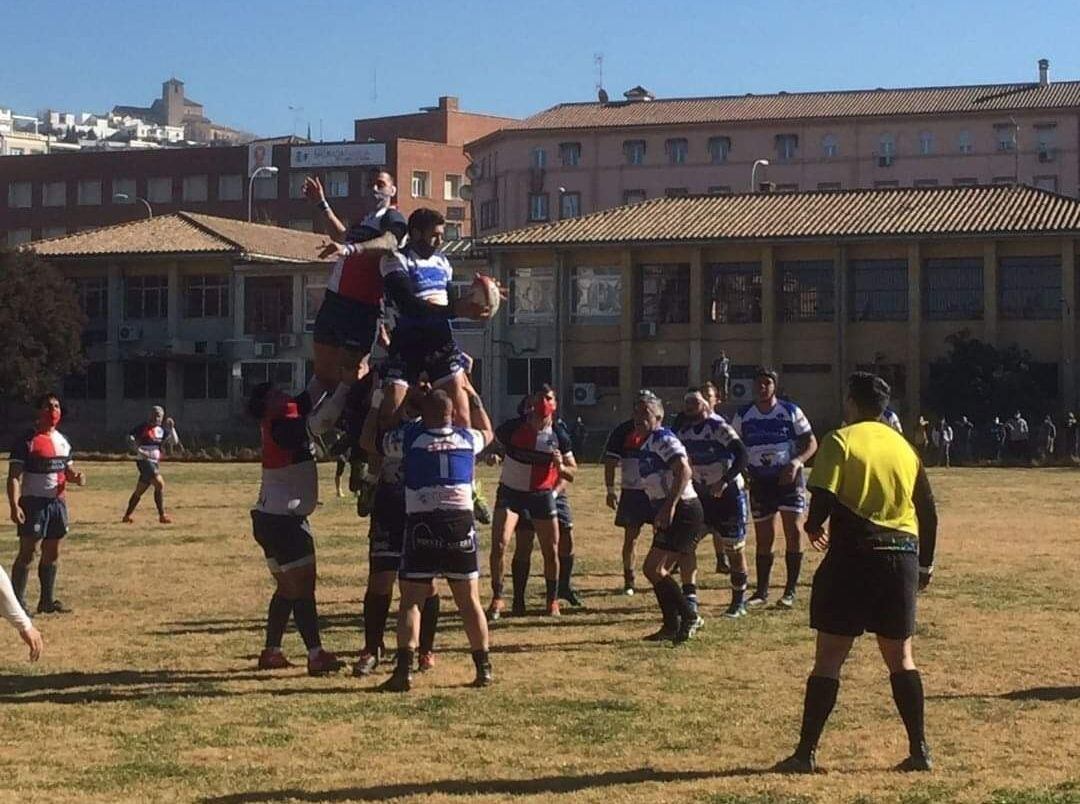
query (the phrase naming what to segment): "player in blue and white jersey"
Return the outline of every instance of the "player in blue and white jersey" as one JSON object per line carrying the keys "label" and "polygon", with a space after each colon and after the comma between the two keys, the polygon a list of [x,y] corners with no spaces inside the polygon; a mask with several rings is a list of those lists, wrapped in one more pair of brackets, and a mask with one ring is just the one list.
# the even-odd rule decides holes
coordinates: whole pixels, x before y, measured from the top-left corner
{"label": "player in blue and white jersey", "polygon": [[689,640],[704,623],[672,575],[679,563],[692,556],[704,532],[704,517],[700,501],[692,483],[692,472],[685,447],[670,429],[663,426],[664,408],[658,397],[641,397],[634,409],[635,428],[647,434],[642,446],[639,465],[643,487],[653,507],[655,535],[643,566],[644,573],[653,586],[663,618],[662,628],[645,639],[652,641],[672,640],[676,645]]}
{"label": "player in blue and white jersey", "polygon": [[454,427],[452,423],[452,401],[443,390],[434,390],[421,401],[422,420],[386,434],[381,445],[385,457],[402,459],[406,512],[406,531],[399,571],[400,599],[397,665],[390,679],[379,688],[386,691],[402,692],[410,690],[412,658],[419,642],[420,608],[435,591],[434,580],[441,576],[447,579],[464,625],[476,669],[475,686],[488,686],[492,680],[487,623],[479,595],[478,541],[474,525],[472,492],[475,457],[494,439],[491,424],[478,395],[474,393],[468,399],[477,428]]}
{"label": "player in blue and white jersey", "polygon": [[[693,481],[702,504],[706,528],[714,533],[729,560],[732,595],[731,604],[723,616],[734,619],[746,614],[743,599],[747,585],[747,568],[744,550],[748,519],[748,501],[742,474],[748,463],[748,451],[738,435],[723,417],[713,412],[708,400],[701,392],[691,392],[684,397],[683,424],[676,435],[687,450],[693,474]],[[688,596],[697,589],[688,589],[684,582],[683,591]]]}
{"label": "player in blue and white jersey", "polygon": [[879,421],[888,425],[898,433],[903,434],[903,428],[899,417],[895,410],[887,406],[880,416]]}
{"label": "player in blue and white jersey", "polygon": [[774,370],[760,366],[755,375],[755,402],[739,409],[732,423],[748,449],[751,507],[755,527],[757,580],[755,592],[747,602],[749,608],[764,606],[768,600],[769,581],[774,558],[772,552],[777,530],[777,518],[782,524],[786,545],[785,560],[787,575],[784,593],[777,605],[781,609],[792,609],[802,561],[800,538],[807,505],[804,465],[816,452],[817,442],[809,422],[802,410],[793,402],[777,399],[776,392],[778,376]]}

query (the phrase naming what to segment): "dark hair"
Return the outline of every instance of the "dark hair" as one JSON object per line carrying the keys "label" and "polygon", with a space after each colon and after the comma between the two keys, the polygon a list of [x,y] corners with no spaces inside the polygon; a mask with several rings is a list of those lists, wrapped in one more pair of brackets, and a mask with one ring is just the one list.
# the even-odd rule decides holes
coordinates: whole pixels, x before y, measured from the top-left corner
{"label": "dark hair", "polygon": [[452,401],[447,393],[443,390],[437,389],[428,394],[424,401],[424,413],[433,417],[445,418],[449,417],[452,411],[453,405]]}
{"label": "dark hair", "polygon": [[552,385],[547,383],[542,383],[538,389],[534,391],[533,396],[544,395],[550,392],[552,394],[558,399],[558,393]]}
{"label": "dark hair", "polygon": [[393,172],[386,168],[380,168],[375,171],[374,178],[381,174],[385,174],[389,176],[392,184],[396,185],[396,178]]}
{"label": "dark hair", "polygon": [[778,372],[773,368],[765,366],[759,366],[755,371],[755,379],[762,377],[768,377],[773,380],[774,384],[778,382]]}
{"label": "dark hair", "polygon": [[252,417],[258,420],[264,418],[266,411],[266,397],[274,387],[273,383],[269,382],[263,382],[254,387],[246,403],[246,412]]}
{"label": "dark hair", "polygon": [[62,401],[58,394],[51,392],[45,392],[34,399],[34,409],[39,410],[45,406],[50,400],[55,400],[63,407]]}
{"label": "dark hair", "polygon": [[408,219],[408,230],[411,234],[414,231],[421,232],[428,231],[434,227],[445,223],[445,218],[441,213],[434,209],[421,207],[412,212]]}
{"label": "dark hair", "polygon": [[524,395],[520,400],[517,406],[516,411],[519,416],[525,416],[528,410],[530,397],[529,395]]}
{"label": "dark hair", "polygon": [[887,382],[879,376],[868,372],[855,372],[848,377],[848,395],[860,412],[868,415],[872,413],[874,418],[880,416],[888,406],[891,396],[891,389]]}

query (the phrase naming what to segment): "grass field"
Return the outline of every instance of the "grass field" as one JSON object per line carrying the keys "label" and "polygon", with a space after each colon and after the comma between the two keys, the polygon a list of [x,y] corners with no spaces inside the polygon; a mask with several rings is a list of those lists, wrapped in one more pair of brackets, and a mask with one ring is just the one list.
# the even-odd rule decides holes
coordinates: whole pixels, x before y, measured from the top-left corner
{"label": "grass field", "polygon": [[[147,494],[134,527],[118,524],[136,470],[128,463],[84,464],[90,485],[69,494],[73,525],[62,556],[58,595],[75,613],[37,619],[47,643],[43,661],[30,667],[14,632],[0,630],[0,799],[27,801],[191,801],[214,802],[354,801],[701,801],[715,804],[801,802],[984,802],[1042,804],[1080,801],[1080,534],[1075,503],[1080,472],[1065,470],[951,470],[932,474],[942,514],[936,582],[922,598],[916,652],[926,685],[928,730],[939,770],[915,777],[888,770],[907,752],[883,667],[870,640],[857,644],[818,756],[828,774],[790,779],[764,770],[793,747],[812,648],[805,589],[818,558],[810,555],[798,606],[793,613],[760,612],[733,624],[719,618],[729,596],[717,575],[703,571],[701,599],[708,624],[697,640],[678,649],[639,642],[658,622],[652,594],[620,597],[619,536],[604,505],[600,470],[588,467],[573,493],[579,548],[578,581],[588,606],[553,622],[540,617],[505,620],[492,632],[496,686],[482,691],[464,688],[473,672],[461,629],[445,587],[437,670],[419,679],[408,697],[372,694],[374,683],[341,676],[311,679],[300,669],[270,674],[255,672],[270,582],[247,517],[259,481],[257,465],[167,464],[168,498],[176,525],[158,526]],[[351,661],[361,646],[359,615],[366,568],[367,523],[331,494],[330,466],[323,466],[325,504],[315,513],[324,643]],[[285,650],[300,661],[299,636],[290,629]],[[533,603],[539,609],[542,582],[532,581]],[[711,546],[702,546],[703,568],[711,567]],[[7,567],[16,550],[9,532]],[[36,573],[27,596],[36,601]]]}

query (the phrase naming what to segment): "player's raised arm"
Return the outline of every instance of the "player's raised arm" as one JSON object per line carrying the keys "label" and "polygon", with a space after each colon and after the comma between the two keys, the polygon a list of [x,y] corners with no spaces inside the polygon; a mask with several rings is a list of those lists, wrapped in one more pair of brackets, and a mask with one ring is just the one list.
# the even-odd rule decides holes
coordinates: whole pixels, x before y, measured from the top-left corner
{"label": "player's raised arm", "polygon": [[495,437],[490,419],[483,405],[480,395],[474,390],[470,390],[469,395],[470,425],[473,429],[483,434],[485,447],[489,445],[494,441]]}

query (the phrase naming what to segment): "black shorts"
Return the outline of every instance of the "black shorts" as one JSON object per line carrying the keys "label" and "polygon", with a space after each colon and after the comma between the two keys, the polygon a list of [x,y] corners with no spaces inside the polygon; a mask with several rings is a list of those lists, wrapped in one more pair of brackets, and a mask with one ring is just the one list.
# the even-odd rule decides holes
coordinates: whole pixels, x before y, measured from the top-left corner
{"label": "black shorts", "polygon": [[[561,533],[571,532],[573,528],[572,513],[568,496],[565,494],[559,494],[555,499],[557,519]],[[533,521],[531,516],[527,512],[519,515],[519,520],[515,530],[527,533],[534,533]]]}
{"label": "black shorts", "polygon": [[263,550],[268,566],[273,574],[314,563],[315,559],[315,550],[313,538],[307,518],[291,515],[273,514],[255,510],[251,510],[254,538]]}
{"label": "black shorts", "polygon": [[25,516],[25,520],[17,529],[18,536],[27,538],[59,540],[65,536],[68,530],[68,512],[65,499],[30,496],[24,496],[19,499],[19,504]]}
{"label": "black shorts", "polygon": [[411,385],[417,382],[422,374],[426,374],[429,381],[434,387],[465,371],[465,359],[455,340],[441,330],[410,330],[408,335],[396,338],[392,337],[383,371],[384,378],[388,381],[403,381]]}
{"label": "black shorts", "polygon": [[705,487],[698,489],[704,516],[705,529],[718,535],[726,546],[733,547],[745,542],[748,519],[748,501],[746,491],[733,483],[728,485],[720,497],[712,496]]}
{"label": "black shorts", "polygon": [[858,636],[868,631],[889,639],[905,639],[915,633],[916,598],[918,585],[918,558],[915,552],[872,550],[857,551],[829,549],[813,577],[810,605],[810,623],[812,628],[825,633],[846,636]]}
{"label": "black shorts", "polygon": [[347,298],[335,292],[327,290],[316,317],[313,330],[313,338],[316,343],[337,347],[342,347],[365,354],[369,353],[377,335],[380,310],[378,305],[372,305]]}
{"label": "black shorts", "polygon": [[495,504],[496,510],[501,509],[507,510],[522,516],[527,516],[531,519],[554,519],[557,515],[557,505],[554,490],[529,492],[517,490],[500,483],[497,489]]}
{"label": "black shorts", "polygon": [[160,472],[158,462],[147,458],[141,458],[136,460],[136,465],[139,475],[138,482],[145,484],[151,484]]}
{"label": "black shorts", "polygon": [[807,509],[807,493],[805,473],[801,468],[794,483],[789,485],[781,485],[777,477],[765,478],[750,478],[750,501],[752,518],[756,521],[768,519],[782,510],[802,514]]}
{"label": "black shorts", "polygon": [[371,512],[369,554],[369,569],[371,573],[387,571],[398,571],[401,562],[406,526],[404,486],[379,482],[376,489]]}
{"label": "black shorts", "polygon": [[409,515],[407,519],[403,553],[399,570],[399,577],[404,580],[424,581],[439,577],[454,581],[479,578],[478,543],[472,511],[447,511]]}
{"label": "black shorts", "polygon": [[[696,499],[680,500],[676,506],[671,524],[667,529],[655,529],[652,547],[662,550],[683,554],[692,554],[705,533],[703,509],[700,500]],[[654,506],[654,516],[658,513],[663,501],[655,501]]]}
{"label": "black shorts", "polygon": [[615,525],[619,527],[639,527],[653,522],[654,517],[652,504],[644,490],[638,489],[621,489],[615,516]]}

